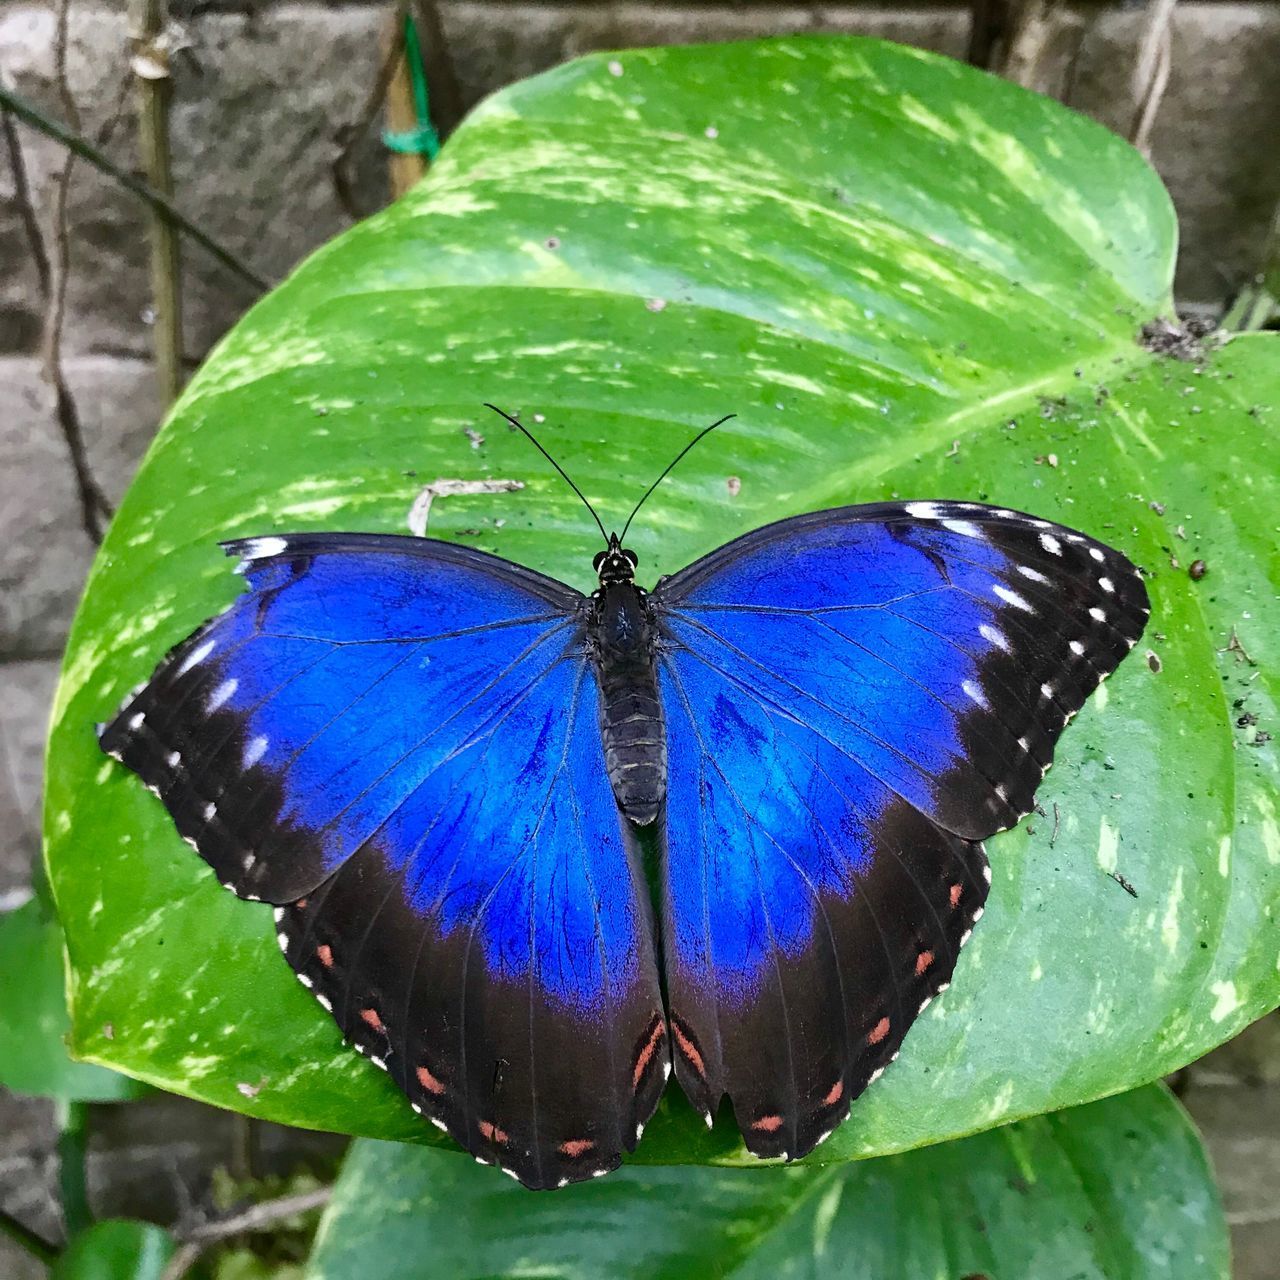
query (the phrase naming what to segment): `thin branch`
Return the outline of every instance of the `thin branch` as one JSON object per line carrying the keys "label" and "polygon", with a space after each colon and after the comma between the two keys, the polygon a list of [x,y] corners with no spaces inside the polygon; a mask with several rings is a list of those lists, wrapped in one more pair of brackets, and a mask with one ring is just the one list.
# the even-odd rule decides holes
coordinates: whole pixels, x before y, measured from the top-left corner
{"label": "thin branch", "polygon": [[1007,32],[1009,17],[1007,0],[971,0],[969,37],[966,59],[971,65],[984,69],[991,67],[998,48],[1003,42]]}
{"label": "thin branch", "polygon": [[[167,18],[165,0],[129,0],[134,51],[130,62],[137,78],[139,143],[144,170],[151,188],[172,199],[173,191],[168,112],[172,86],[165,30]],[[163,403],[172,404],[182,387],[182,346],[181,269],[177,228],[154,206],[150,211],[150,264],[155,360]]]}
{"label": "thin branch", "polygon": [[421,43],[423,60],[431,97],[431,119],[441,140],[448,137],[461,121],[465,113],[462,96],[450,47],[435,0],[412,0],[412,8]]}
{"label": "thin branch", "polygon": [[26,167],[12,116],[8,109],[0,109],[0,131],[3,135],[14,183],[15,201],[36,269],[39,291],[42,298],[47,300],[51,293],[50,264],[32,202]]}
{"label": "thin branch", "polygon": [[1016,0],[1011,19],[1007,24],[1007,36],[1002,53],[994,69],[1001,75],[1019,85],[1042,92],[1047,90],[1048,71],[1055,42],[1063,29],[1064,7],[1060,0]]}
{"label": "thin branch", "polygon": [[357,120],[339,126],[334,137],[338,150],[332,163],[331,172],[336,197],[346,213],[355,221],[363,217],[356,201],[350,168],[355,149],[381,112],[388,90],[404,53],[404,22],[410,0],[397,0],[391,21],[391,33],[384,56],[373,85]]}
{"label": "thin branch", "polygon": [[0,108],[7,110],[25,124],[54,139],[107,175],[138,198],[161,212],[225,267],[260,292],[268,291],[273,285],[225,247],[189,220],[169,199],[115,164],[91,142],[77,131],[52,120],[20,96],[0,84]]}
{"label": "thin branch", "polygon": [[[386,124],[389,131],[405,133],[417,129],[424,123],[418,118],[409,65],[410,52],[404,28],[405,19],[394,14],[390,19],[391,27],[384,36],[385,45],[398,44],[404,52],[396,61],[385,95]],[[390,194],[393,201],[403,195],[423,177],[427,168],[427,157],[419,152],[403,152],[391,150],[387,156]]]}
{"label": "thin branch", "polygon": [[220,1241],[240,1235],[260,1232],[273,1227],[283,1220],[324,1207],[331,1197],[332,1187],[327,1186],[262,1202],[233,1215],[201,1224],[181,1233],[182,1243],[171,1259],[160,1280],[181,1280],[207,1249]]}
{"label": "thin branch", "polygon": [[56,1259],[59,1251],[55,1245],[4,1211],[0,1210],[0,1234],[10,1239],[31,1257],[47,1266],[51,1265]]}
{"label": "thin branch", "polygon": [[[45,315],[42,341],[44,376],[54,393],[55,416],[71,461],[84,531],[92,543],[99,544],[113,509],[89,464],[78,407],[66,379],[62,362],[62,343],[71,252],[66,213],[75,157],[69,153],[55,179],[52,215],[52,251],[44,246],[48,267]],[[74,127],[79,128],[80,117],[67,74],[70,0],[59,0],[56,18],[54,51],[55,79],[63,109]],[[37,226],[32,208],[32,223]]]}
{"label": "thin branch", "polygon": [[1167,86],[1171,71],[1171,29],[1176,0],[1149,0],[1130,82],[1130,98],[1133,105],[1133,114],[1129,137],[1133,145],[1145,155],[1149,153],[1150,134]]}

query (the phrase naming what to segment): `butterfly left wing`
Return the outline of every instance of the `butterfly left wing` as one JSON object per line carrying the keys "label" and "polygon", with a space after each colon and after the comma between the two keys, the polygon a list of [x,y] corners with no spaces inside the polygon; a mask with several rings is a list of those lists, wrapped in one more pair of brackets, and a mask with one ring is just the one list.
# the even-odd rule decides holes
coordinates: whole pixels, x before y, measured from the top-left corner
{"label": "butterfly left wing", "polygon": [[615,1166],[657,1104],[667,1059],[648,896],[638,857],[615,805],[604,768],[596,684],[584,654],[583,597],[564,585],[485,554],[423,539],[358,535],[301,535],[234,542],[250,590],[171,653],[101,734],[101,744],[158,794],[182,834],[235,893],[275,903],[279,943],[289,962],[350,1040],[389,1072],[413,1104],[474,1154],[537,1188],[587,1177]]}
{"label": "butterfly left wing", "polygon": [[803,1156],[843,1118],[850,1103],[890,1062],[919,1011],[948,982],[960,948],[982,911],[990,877],[979,841],[1028,812],[1062,726],[1140,636],[1147,614],[1146,590],[1124,556],[1072,530],[1011,511],[970,504],[908,503],[845,508],[779,522],[732,542],[659,585],[652,597],[662,637],[659,669],[670,754],[663,892],[664,962],[676,1073],[694,1105],[709,1114],[727,1091],[748,1146],[759,1155]]}

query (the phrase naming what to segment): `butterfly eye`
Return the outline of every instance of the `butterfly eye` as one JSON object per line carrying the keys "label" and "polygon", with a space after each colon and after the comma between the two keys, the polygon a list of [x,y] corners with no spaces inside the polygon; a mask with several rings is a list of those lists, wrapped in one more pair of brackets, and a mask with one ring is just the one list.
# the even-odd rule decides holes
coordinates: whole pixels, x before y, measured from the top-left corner
{"label": "butterfly eye", "polygon": [[593,571],[598,573],[608,553],[606,552],[598,552],[593,559]]}
{"label": "butterfly eye", "polygon": [[638,556],[633,551],[623,548],[622,553],[629,561],[633,567],[638,566]]}

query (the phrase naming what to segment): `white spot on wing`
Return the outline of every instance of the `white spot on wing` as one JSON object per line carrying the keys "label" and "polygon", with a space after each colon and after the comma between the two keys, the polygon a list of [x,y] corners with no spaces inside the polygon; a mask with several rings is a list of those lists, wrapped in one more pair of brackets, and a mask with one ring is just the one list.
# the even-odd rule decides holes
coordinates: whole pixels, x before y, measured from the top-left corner
{"label": "white spot on wing", "polygon": [[316,998],[318,1003],[328,1012],[332,1012],[332,1003],[324,994],[317,994]]}
{"label": "white spot on wing", "polygon": [[936,503],[930,502],[910,502],[904,505],[904,511],[912,517],[920,519],[936,519],[939,515],[939,509]]}
{"label": "white spot on wing", "polygon": [[240,553],[243,559],[251,561],[272,557],[282,554],[287,548],[287,542],[284,538],[273,536],[252,538],[246,540]]}
{"label": "white spot on wing", "polygon": [[1090,547],[1089,552],[1090,556],[1096,561],[1101,562],[1104,560],[1104,554],[1098,547]]}
{"label": "white spot on wing", "polygon": [[264,736],[255,736],[246,746],[243,757],[243,768],[248,769],[255,765],[264,755],[269,744],[268,738]]}
{"label": "white spot on wing", "polygon": [[172,751],[167,758],[167,765],[171,768],[177,768],[181,760],[181,754],[177,751]]}
{"label": "white spot on wing", "polygon": [[1088,610],[1089,616],[1099,623],[1104,622],[1106,618],[1105,612],[1101,609],[1095,606]]}
{"label": "white spot on wing", "polygon": [[1112,580],[1104,576],[1098,578],[1098,584],[1107,594],[1113,594],[1115,589]]}
{"label": "white spot on wing", "polygon": [[980,687],[974,681],[966,680],[962,682],[962,690],[970,700],[985,710],[990,710],[990,705]]}
{"label": "white spot on wing", "polygon": [[1045,550],[1054,555],[1059,556],[1062,554],[1061,543],[1052,534],[1042,533],[1039,537],[1040,544]]}
{"label": "white spot on wing", "polygon": [[216,643],[212,640],[207,640],[186,656],[176,674],[182,675],[201,662],[213,651]]}
{"label": "white spot on wing", "polygon": [[1024,597],[1000,583],[994,583],[992,587],[993,593],[1003,601],[1025,612],[1034,613],[1034,610]]}
{"label": "white spot on wing", "polygon": [[999,629],[987,623],[981,623],[978,629],[983,639],[1007,653],[1011,652],[1008,640]]}
{"label": "white spot on wing", "polygon": [[238,686],[238,679],[232,678],[222,682],[214,691],[207,704],[207,711],[212,712],[217,710],[232,697]]}
{"label": "white spot on wing", "polygon": [[1085,649],[1083,644],[1077,640],[1070,640],[1069,645],[1070,651],[1077,656],[1083,656]]}
{"label": "white spot on wing", "polygon": [[1030,580],[1039,583],[1047,583],[1048,579],[1037,570],[1031,567],[1023,565],[1018,565],[1017,569],[1020,574]]}
{"label": "white spot on wing", "polygon": [[133,731],[139,730],[144,721],[146,715],[142,712],[138,712],[129,719],[128,724],[128,728]]}
{"label": "white spot on wing", "polygon": [[943,520],[942,523],[944,528],[967,537],[976,538],[983,537],[982,532],[978,526],[968,521],[958,520]]}

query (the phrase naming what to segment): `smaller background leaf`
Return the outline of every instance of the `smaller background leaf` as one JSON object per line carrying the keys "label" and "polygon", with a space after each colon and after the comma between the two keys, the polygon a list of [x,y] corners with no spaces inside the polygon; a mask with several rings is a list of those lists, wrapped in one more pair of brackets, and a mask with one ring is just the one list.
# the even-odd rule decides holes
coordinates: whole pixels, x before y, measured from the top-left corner
{"label": "smaller background leaf", "polygon": [[536,1196],[450,1151],[362,1140],[353,1145],[318,1236],[307,1280],[416,1280],[418,1276],[559,1278],[715,1276],[860,1280],[915,1280],[983,1274],[998,1277],[1070,1277],[1074,1280],[1208,1280],[1229,1275],[1227,1229],[1206,1157],[1186,1114],[1161,1085],[910,1154],[824,1167],[763,1167],[755,1170],[626,1168],[602,1180]]}
{"label": "smaller background leaf", "polygon": [[124,1220],[108,1220],[96,1224],[76,1237],[52,1269],[50,1280],[158,1280],[174,1251],[173,1240],[162,1228],[149,1223]]}
{"label": "smaller background leaf", "polygon": [[70,1027],[66,1005],[63,948],[60,927],[43,901],[36,899],[0,918],[0,990],[5,993],[0,1005],[0,1084],[16,1093],[52,1097],[70,1101],[116,1101],[138,1096],[145,1087],[103,1067],[72,1061],[65,1046]]}

